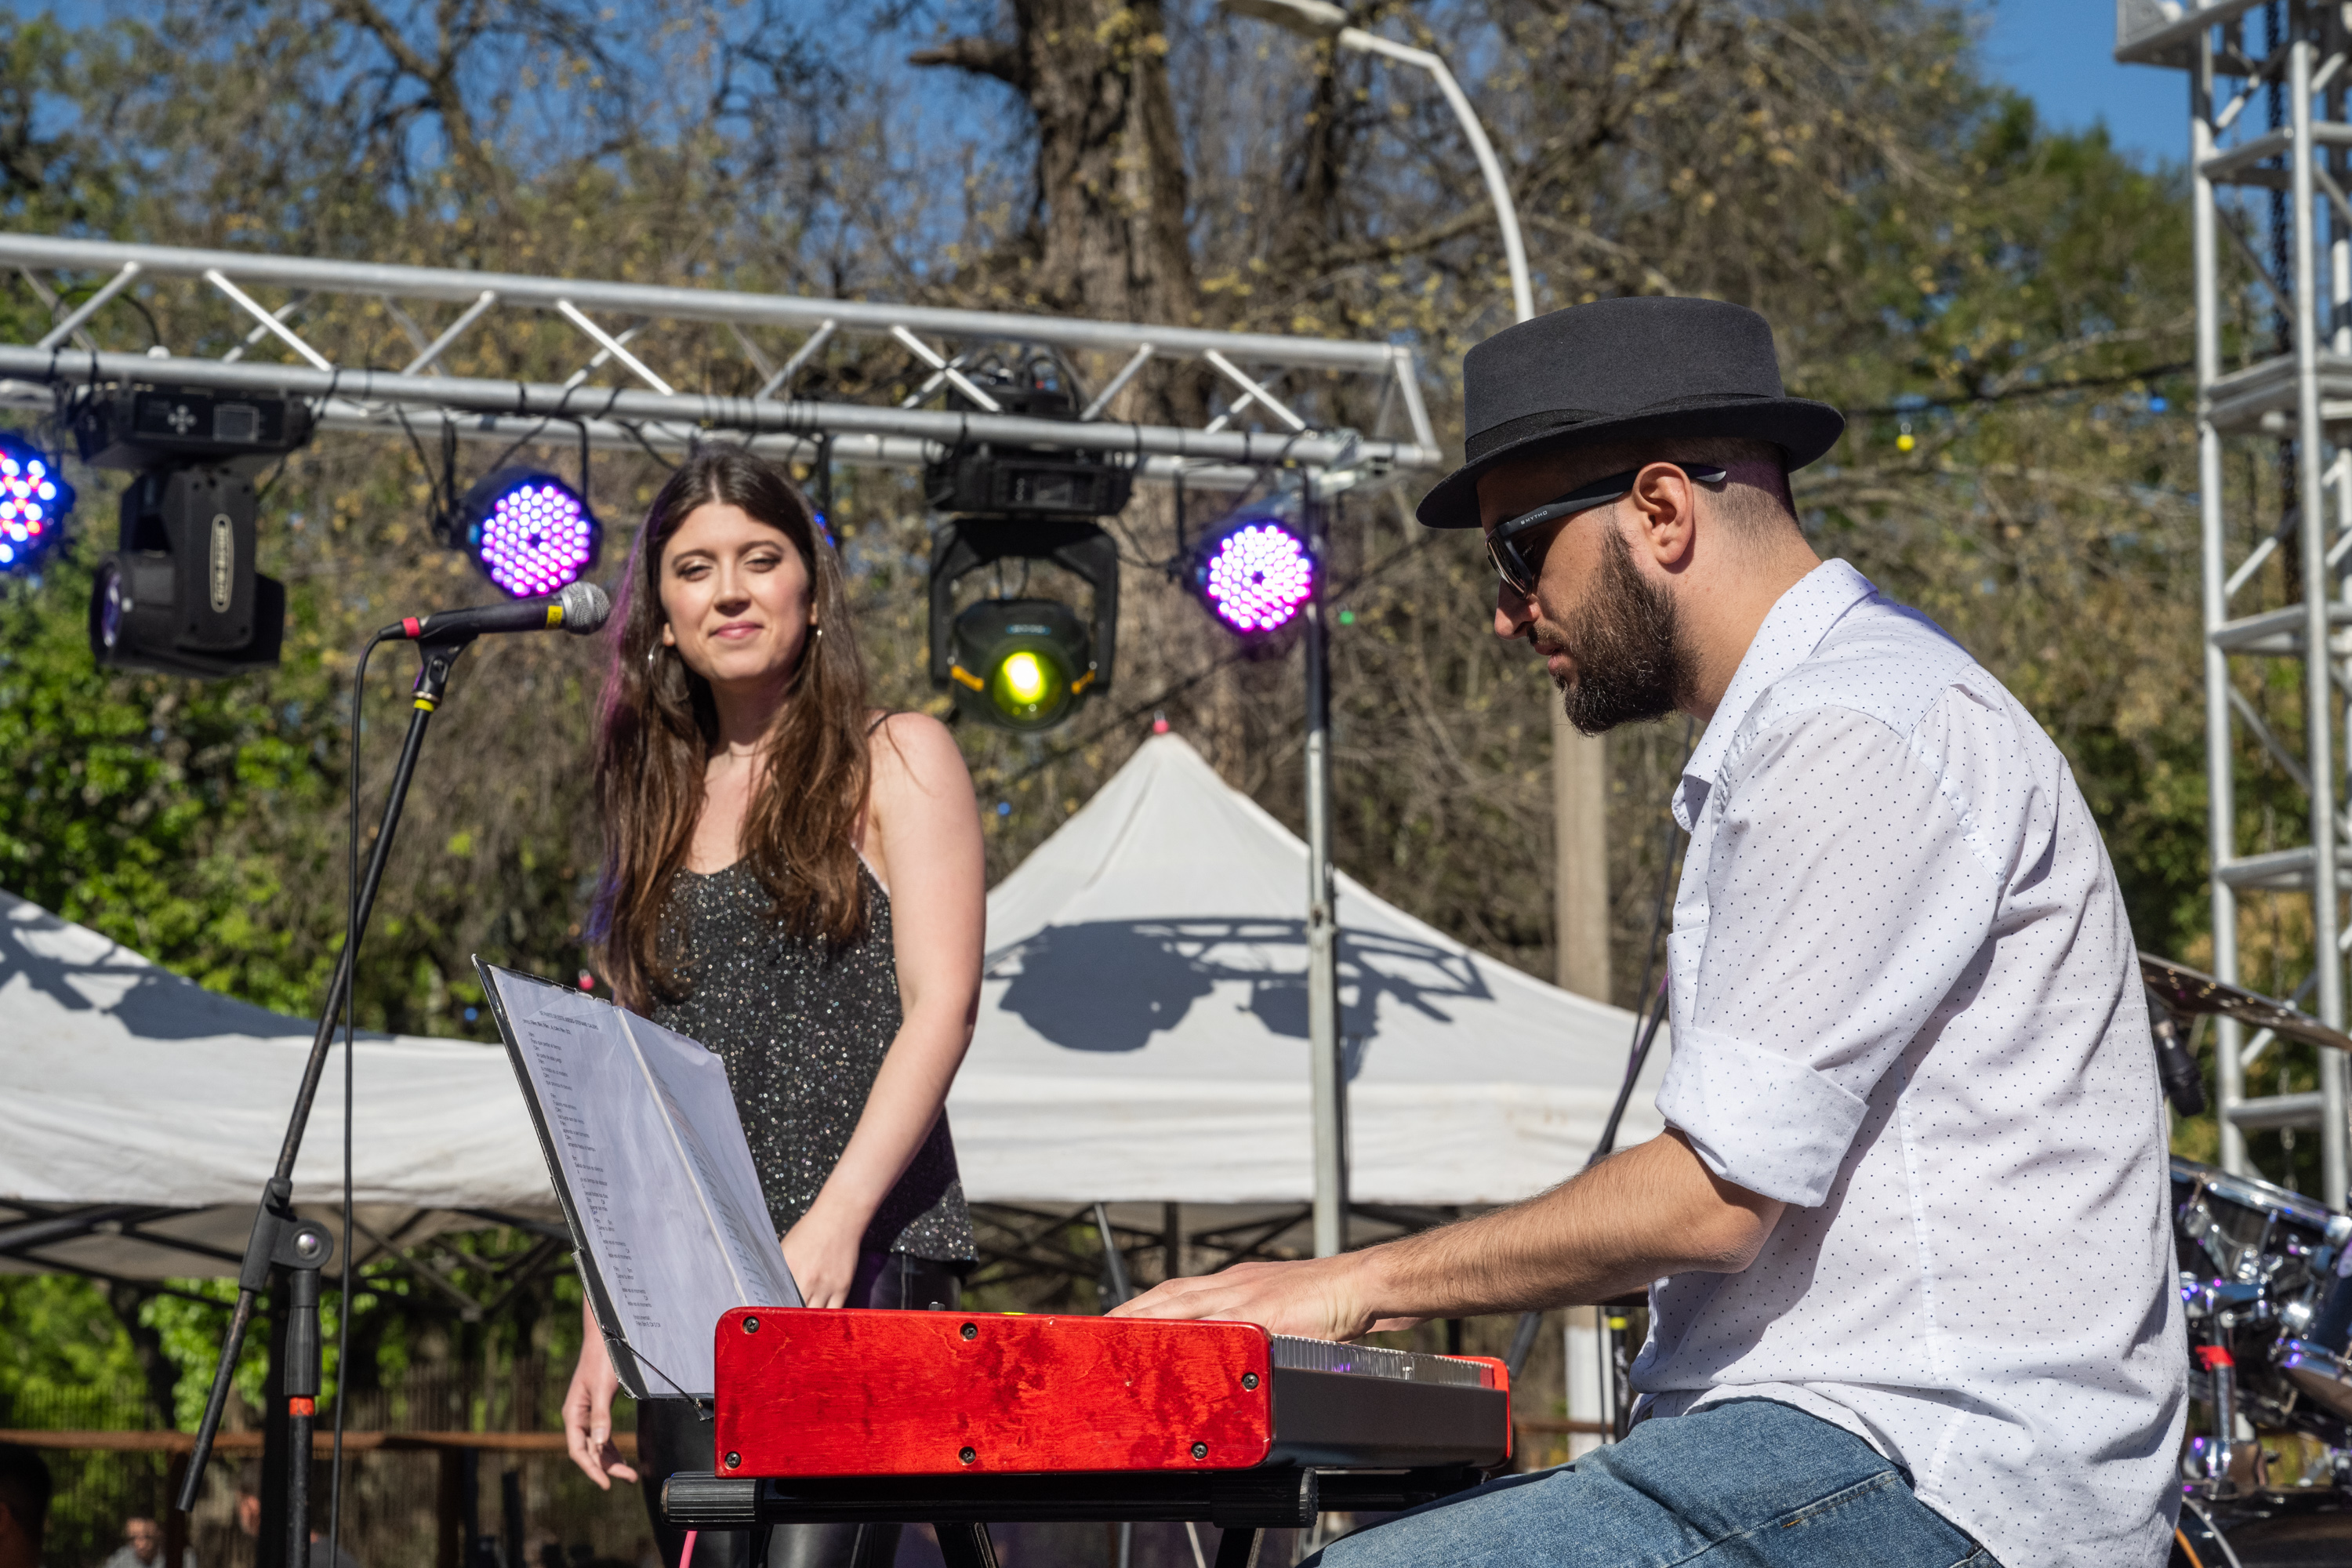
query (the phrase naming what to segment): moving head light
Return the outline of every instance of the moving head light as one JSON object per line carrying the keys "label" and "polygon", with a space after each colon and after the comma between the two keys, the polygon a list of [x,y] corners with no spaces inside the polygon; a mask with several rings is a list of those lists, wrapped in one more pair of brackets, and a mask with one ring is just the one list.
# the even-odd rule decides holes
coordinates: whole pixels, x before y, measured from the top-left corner
{"label": "moving head light", "polygon": [[72,410],[72,426],[84,462],[137,474],[122,496],[118,551],[100,563],[88,626],[93,656],[104,667],[204,678],[228,676],[277,665],[282,642],[286,598],[283,584],[255,571],[257,500],[252,476],[261,466],[308,443],[314,425],[308,405],[279,395],[222,394],[197,388],[140,385],[99,388]]}
{"label": "moving head light", "polygon": [[270,459],[306,446],[313,431],[310,409],[301,401],[275,394],[221,393],[199,388],[141,385],[100,388],[73,411],[72,423],[82,461],[93,467],[136,470],[169,464],[231,464],[242,459]]}
{"label": "moving head light", "polygon": [[[1131,497],[1132,468],[1097,454],[980,443],[960,448],[925,468],[926,501],[931,510],[965,517],[1090,518],[1117,515]],[[1021,376],[1002,375],[975,378],[1005,416],[1076,422],[1076,409],[1068,391],[1033,365]],[[958,395],[950,402],[965,410],[978,412],[977,405]]]}
{"label": "moving head light", "polygon": [[[950,691],[961,717],[994,728],[1034,733],[1069,719],[1080,703],[1109,688],[1114,661],[1118,583],[1117,545],[1092,520],[1123,510],[1132,492],[1132,468],[1097,454],[983,443],[960,447],[925,470],[927,502],[952,519],[935,537],[930,574],[930,672],[934,687]],[[1089,616],[1059,601],[1023,596],[982,599],[955,611],[957,582],[986,566],[1012,560],[1050,563],[1076,576],[1092,590]],[[1012,374],[974,377],[1003,415],[1076,421],[1075,404],[1046,362],[1034,362]]]}
{"label": "moving head light", "polygon": [[[1028,731],[1052,728],[1071,715],[1080,702],[1108,689],[1114,663],[1118,590],[1118,564],[1115,542],[1089,522],[964,519],[943,530],[935,541],[929,586],[930,674],[934,687],[950,691],[963,717],[994,728]],[[1071,573],[1091,588],[1091,616],[1083,621],[1074,607],[1055,601],[1025,597],[981,599],[955,612],[952,591],[960,579],[1003,560],[1044,561]]]}

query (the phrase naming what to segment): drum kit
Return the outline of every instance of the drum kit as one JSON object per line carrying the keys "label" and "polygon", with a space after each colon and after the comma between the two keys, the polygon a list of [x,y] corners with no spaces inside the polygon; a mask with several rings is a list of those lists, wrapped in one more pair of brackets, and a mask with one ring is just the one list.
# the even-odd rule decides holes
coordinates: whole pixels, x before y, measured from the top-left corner
{"label": "drum kit", "polygon": [[[2181,1458],[2184,1507],[2172,1562],[2200,1568],[2309,1562],[2352,1563],[2352,1215],[2264,1181],[2175,1156],[2170,1163],[2171,1205],[2189,1347],[2193,1432]],[[2192,1115],[2205,1109],[2201,1080],[2179,1037],[2178,1017],[2208,1014],[2230,1016],[2287,1037],[2352,1054],[2352,1037],[2294,1009],[2165,960],[2142,955],[2143,975],[2158,1007],[2152,1009],[2160,1075],[2175,1108]]]}

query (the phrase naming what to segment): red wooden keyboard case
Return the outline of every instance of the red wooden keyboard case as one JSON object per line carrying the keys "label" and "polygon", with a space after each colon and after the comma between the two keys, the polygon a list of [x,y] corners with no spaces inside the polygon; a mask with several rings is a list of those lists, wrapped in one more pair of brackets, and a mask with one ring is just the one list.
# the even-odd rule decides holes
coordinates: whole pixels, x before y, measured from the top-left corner
{"label": "red wooden keyboard case", "polygon": [[718,1475],[803,1477],[1243,1468],[1264,1462],[1273,1442],[1271,1348],[1267,1331],[1252,1323],[861,1310],[741,1310],[725,1313],[716,1330]]}

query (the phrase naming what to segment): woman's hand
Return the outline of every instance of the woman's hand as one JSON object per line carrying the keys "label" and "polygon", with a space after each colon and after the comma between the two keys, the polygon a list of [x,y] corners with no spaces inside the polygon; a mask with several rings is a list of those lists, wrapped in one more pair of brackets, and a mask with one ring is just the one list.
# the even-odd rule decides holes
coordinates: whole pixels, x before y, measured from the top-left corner
{"label": "woman's hand", "polygon": [[787,1266],[808,1308],[838,1308],[847,1305],[858,1269],[865,1222],[845,1223],[820,1203],[789,1229],[782,1243]]}
{"label": "woman's hand", "polygon": [[562,1410],[570,1458],[602,1489],[610,1489],[610,1478],[634,1482],[639,1479],[636,1470],[627,1464],[611,1440],[613,1398],[620,1384],[601,1331],[586,1304],[583,1304],[583,1337],[581,1353]]}

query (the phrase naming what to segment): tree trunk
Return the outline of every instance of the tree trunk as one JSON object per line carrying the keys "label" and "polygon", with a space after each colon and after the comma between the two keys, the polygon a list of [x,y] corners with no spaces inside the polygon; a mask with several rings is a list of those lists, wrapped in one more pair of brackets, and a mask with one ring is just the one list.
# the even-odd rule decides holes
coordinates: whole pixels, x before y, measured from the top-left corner
{"label": "tree trunk", "polygon": [[1044,205],[1040,289],[1049,302],[1092,315],[1190,325],[1197,305],[1186,226],[1187,181],[1165,62],[1166,46],[1158,0],[1129,5],[1111,0],[1024,0],[1015,7],[1030,67],[1029,100],[1038,123],[1037,184]]}
{"label": "tree trunk", "polygon": [[155,1293],[134,1285],[119,1281],[107,1284],[104,1290],[110,1306],[125,1331],[141,1371],[151,1412],[163,1427],[176,1425],[176,1391],[180,1370],[165,1352],[160,1331],[141,1322],[141,1310]]}
{"label": "tree trunk", "polygon": [[[1034,307],[1098,319],[1192,326],[1197,319],[1197,293],[1187,226],[1188,180],[1166,66],[1167,47],[1160,0],[1013,0],[1014,38],[961,37],[910,57],[916,64],[949,66],[1003,80],[1023,94],[1035,125],[1035,272],[1028,293]],[[1202,402],[1197,386],[1144,376],[1150,390],[1122,398],[1121,416],[1153,420],[1197,418]]]}

